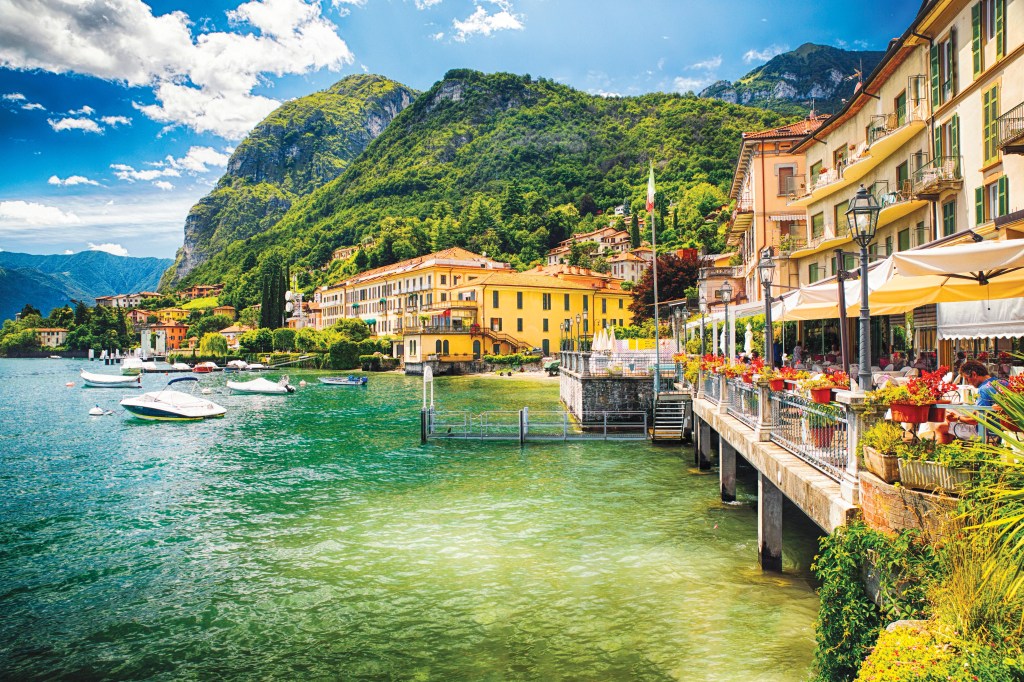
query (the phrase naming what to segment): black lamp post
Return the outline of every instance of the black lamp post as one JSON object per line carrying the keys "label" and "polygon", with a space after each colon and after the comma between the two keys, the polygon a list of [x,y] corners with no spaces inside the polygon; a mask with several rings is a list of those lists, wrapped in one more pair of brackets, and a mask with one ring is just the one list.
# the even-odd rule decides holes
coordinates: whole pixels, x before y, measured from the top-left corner
{"label": "black lamp post", "polygon": [[720,289],[720,295],[724,305],[725,346],[723,350],[726,358],[731,360],[730,346],[735,344],[729,325],[728,312],[728,306],[732,297],[733,287],[730,281],[726,280]]}
{"label": "black lamp post", "polygon": [[868,277],[868,246],[876,234],[878,215],[881,209],[876,199],[861,185],[855,196],[850,202],[849,207],[846,213],[850,235],[860,246],[861,266],[861,294],[859,362],[858,381],[861,391],[870,391],[872,377],[870,369],[870,321]]}
{"label": "black lamp post", "polygon": [[576,325],[576,333],[575,350],[582,350],[581,343],[581,315],[577,314],[575,319]]}
{"label": "black lamp post", "polygon": [[589,311],[585,310],[582,313],[583,326],[582,331],[583,332],[581,350],[588,351],[590,350],[590,345],[587,341],[589,333],[588,312]]}
{"label": "black lamp post", "polygon": [[764,292],[765,308],[765,328],[764,332],[765,344],[765,359],[768,367],[775,367],[772,313],[771,309],[772,303],[771,289],[776,269],[772,247],[766,247],[762,252],[762,256],[757,266]]}
{"label": "black lamp post", "polygon": [[702,359],[706,352],[705,345],[705,316],[707,313],[707,301],[705,296],[702,293],[699,298],[700,322],[700,352]]}
{"label": "black lamp post", "polygon": [[676,342],[676,349],[677,355],[680,351],[680,325],[683,314],[683,309],[679,306],[672,306],[673,324],[673,329]]}

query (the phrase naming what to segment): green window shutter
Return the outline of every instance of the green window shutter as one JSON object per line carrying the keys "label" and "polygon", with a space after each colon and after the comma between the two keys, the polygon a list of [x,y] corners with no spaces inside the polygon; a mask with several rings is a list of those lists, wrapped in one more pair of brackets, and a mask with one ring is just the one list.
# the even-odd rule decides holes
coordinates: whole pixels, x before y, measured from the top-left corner
{"label": "green window shutter", "polygon": [[984,187],[979,187],[975,189],[975,192],[976,226],[979,226],[985,222],[984,211]]}
{"label": "green window shutter", "polygon": [[950,131],[951,145],[950,154],[953,158],[953,166],[955,177],[959,177],[959,162],[960,150],[959,127],[959,118],[958,114],[954,114],[951,118],[950,125]]}
{"label": "green window shutter", "polygon": [[998,206],[998,214],[1000,217],[1009,213],[1008,188],[1008,176],[1003,176],[998,179],[997,184]]}
{"label": "green window shutter", "polygon": [[940,103],[940,84],[939,61],[939,48],[934,43],[931,47],[930,62],[931,74],[932,108],[934,109],[938,107]]}
{"label": "green window shutter", "polygon": [[958,81],[957,54],[957,32],[954,26],[950,31],[950,36],[947,45],[947,57],[950,67],[951,93],[951,97],[955,97],[959,92]]}
{"label": "green window shutter", "polygon": [[1000,59],[1004,57],[1006,52],[1005,25],[1005,0],[995,0],[995,30],[996,52],[996,58]]}
{"label": "green window shutter", "polygon": [[973,72],[976,77],[983,70],[982,63],[982,4],[980,2],[971,7],[972,27],[972,46]]}
{"label": "green window shutter", "polygon": [[942,136],[941,127],[937,127],[934,131],[934,150],[933,159],[937,159],[942,156]]}

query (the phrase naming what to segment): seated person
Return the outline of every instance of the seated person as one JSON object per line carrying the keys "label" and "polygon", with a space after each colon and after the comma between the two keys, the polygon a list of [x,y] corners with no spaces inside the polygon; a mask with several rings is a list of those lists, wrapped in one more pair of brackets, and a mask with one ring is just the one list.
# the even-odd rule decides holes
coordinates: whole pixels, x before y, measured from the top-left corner
{"label": "seated person", "polygon": [[987,367],[979,361],[972,360],[964,362],[960,369],[960,373],[964,380],[978,391],[977,405],[989,407],[994,405],[994,397],[1001,386],[1007,386],[1007,382],[991,376]]}

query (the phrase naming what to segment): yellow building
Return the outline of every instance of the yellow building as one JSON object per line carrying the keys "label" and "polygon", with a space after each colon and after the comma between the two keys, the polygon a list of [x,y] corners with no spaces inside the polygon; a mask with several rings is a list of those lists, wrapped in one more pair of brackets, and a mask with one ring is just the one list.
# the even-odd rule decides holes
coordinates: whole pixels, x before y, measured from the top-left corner
{"label": "yellow building", "polygon": [[155,313],[160,320],[165,320],[182,321],[188,319],[191,312],[182,308],[172,307],[158,310]]}
{"label": "yellow building", "polygon": [[536,349],[546,355],[558,351],[566,321],[570,322],[569,336],[588,336],[601,327],[630,324],[632,317],[627,307],[632,296],[621,289],[620,279],[581,268],[562,265],[543,266],[518,274],[510,266],[459,248],[454,248],[365,272],[334,287],[326,287],[316,293],[323,308],[322,327],[331,326],[340,319],[362,318],[377,336],[396,336],[395,353],[406,362],[417,363],[432,359],[451,361],[477,359],[487,354],[504,354]]}

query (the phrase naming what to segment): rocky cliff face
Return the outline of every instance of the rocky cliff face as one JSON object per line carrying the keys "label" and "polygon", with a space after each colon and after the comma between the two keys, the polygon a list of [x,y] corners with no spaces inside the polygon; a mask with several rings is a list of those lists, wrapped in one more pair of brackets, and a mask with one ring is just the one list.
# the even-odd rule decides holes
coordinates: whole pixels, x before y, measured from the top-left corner
{"label": "rocky cliff face", "polygon": [[718,81],[702,91],[699,96],[718,99],[737,104],[765,108],[784,113],[807,113],[812,107],[818,112],[833,113],[839,109],[845,99],[851,96],[858,81],[858,73],[865,77],[877,65],[884,53],[875,51],[851,51],[807,43],[793,51],[779,55],[734,83]]}
{"label": "rocky cliff face", "polygon": [[336,178],[416,97],[417,92],[381,76],[360,75],[345,78],[326,90],[283,104],[262,122],[236,148],[216,188],[194,206],[186,220],[183,246],[179,249],[174,264],[161,279],[161,287],[168,288],[181,284],[196,267],[234,242],[247,239],[268,230],[285,214],[294,201]]}

